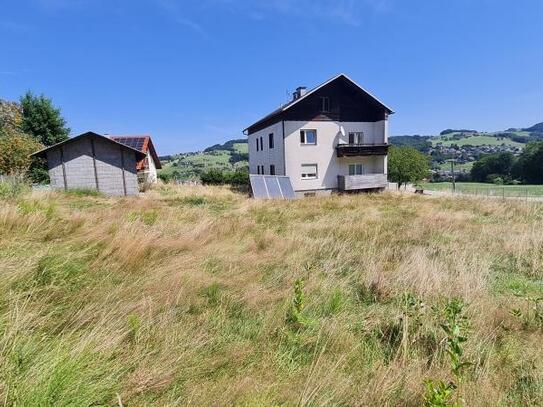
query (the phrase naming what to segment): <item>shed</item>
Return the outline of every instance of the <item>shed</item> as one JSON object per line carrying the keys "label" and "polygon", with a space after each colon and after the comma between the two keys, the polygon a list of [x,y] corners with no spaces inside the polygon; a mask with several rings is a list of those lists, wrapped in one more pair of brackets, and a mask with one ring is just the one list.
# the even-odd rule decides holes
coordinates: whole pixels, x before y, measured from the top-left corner
{"label": "shed", "polygon": [[136,164],[147,156],[144,153],[106,137],[92,132],[87,132],[34,153],[32,156],[46,158],[52,187],[56,189],[92,189],[97,190],[107,195],[137,195],[139,191]]}
{"label": "shed", "polygon": [[158,178],[157,173],[157,169],[161,169],[162,167],[150,135],[108,135],[108,137],[117,142],[133,148],[145,154],[147,157],[137,162],[137,171],[140,184],[152,184],[157,182]]}

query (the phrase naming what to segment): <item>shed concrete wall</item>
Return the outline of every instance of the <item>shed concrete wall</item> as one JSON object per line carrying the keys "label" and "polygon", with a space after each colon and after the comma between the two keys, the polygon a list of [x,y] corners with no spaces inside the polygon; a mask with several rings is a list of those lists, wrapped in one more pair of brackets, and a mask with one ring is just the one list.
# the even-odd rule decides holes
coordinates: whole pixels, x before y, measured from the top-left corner
{"label": "shed concrete wall", "polygon": [[[139,191],[136,169],[136,154],[112,143],[97,138],[87,137],[70,143],[65,144],[47,153],[49,172],[52,187],[58,189],[97,189],[101,192],[108,195],[125,195],[126,188],[126,195],[137,195]],[[94,141],[94,160],[93,157],[93,139]]]}

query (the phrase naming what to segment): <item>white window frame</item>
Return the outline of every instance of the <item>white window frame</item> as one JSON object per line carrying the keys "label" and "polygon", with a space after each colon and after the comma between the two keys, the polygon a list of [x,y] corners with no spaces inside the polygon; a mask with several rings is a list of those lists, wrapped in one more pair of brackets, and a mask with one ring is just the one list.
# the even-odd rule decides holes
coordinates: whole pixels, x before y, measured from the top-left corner
{"label": "white window frame", "polygon": [[[317,130],[315,129],[304,129],[300,130],[300,144],[303,146],[313,145],[317,145],[318,136],[317,134]],[[315,136],[315,142],[313,143],[308,143],[307,141],[306,132],[311,132],[309,131],[314,132]]]}
{"label": "white window frame", "polygon": [[364,164],[362,163],[354,163],[348,165],[348,170],[349,176],[362,175],[364,175]]}
{"label": "white window frame", "polygon": [[[350,144],[359,145],[364,144],[365,135],[363,131],[358,131],[356,132],[349,132],[348,135],[348,144]],[[351,138],[352,135],[353,139],[353,143],[350,142]]]}
{"label": "white window frame", "polygon": [[[301,167],[301,179],[304,180],[313,180],[318,179],[318,164],[314,163],[310,163],[312,164],[302,164]],[[313,172],[304,172],[304,167],[314,167],[315,171]]]}

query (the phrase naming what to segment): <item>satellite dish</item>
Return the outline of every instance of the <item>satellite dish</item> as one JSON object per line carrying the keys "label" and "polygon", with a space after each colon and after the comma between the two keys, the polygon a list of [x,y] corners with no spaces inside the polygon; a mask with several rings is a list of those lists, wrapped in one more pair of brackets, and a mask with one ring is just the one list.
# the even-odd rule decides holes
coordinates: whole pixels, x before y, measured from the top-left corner
{"label": "satellite dish", "polygon": [[345,136],[345,130],[343,126],[340,126],[340,132],[342,136]]}

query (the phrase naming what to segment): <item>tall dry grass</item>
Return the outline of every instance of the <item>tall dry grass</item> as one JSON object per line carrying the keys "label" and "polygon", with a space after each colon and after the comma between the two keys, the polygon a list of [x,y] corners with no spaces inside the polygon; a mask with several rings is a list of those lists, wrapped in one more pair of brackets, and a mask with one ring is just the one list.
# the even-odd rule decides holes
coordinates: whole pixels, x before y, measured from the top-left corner
{"label": "tall dry grass", "polygon": [[[139,198],[110,198],[72,194],[36,192],[0,200],[0,402],[6,405],[274,405],[421,405],[425,378],[450,379],[437,312],[447,298],[459,297],[468,303],[469,329],[465,358],[475,363],[457,392],[467,405],[543,405],[543,369],[542,330],[527,297],[543,295],[543,207],[523,203],[454,198],[429,198],[391,193],[270,202],[254,201],[222,188],[196,187],[164,187]],[[306,325],[293,328],[287,319],[296,279],[304,280]],[[404,329],[402,299],[407,292],[423,301],[419,323]],[[524,310],[521,316],[511,314],[514,309]]]}

